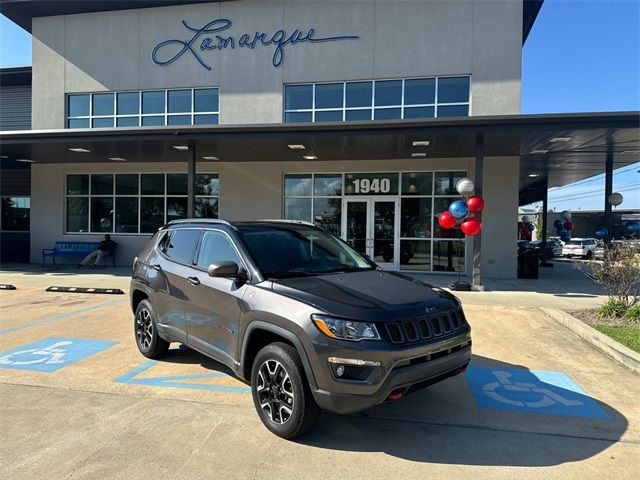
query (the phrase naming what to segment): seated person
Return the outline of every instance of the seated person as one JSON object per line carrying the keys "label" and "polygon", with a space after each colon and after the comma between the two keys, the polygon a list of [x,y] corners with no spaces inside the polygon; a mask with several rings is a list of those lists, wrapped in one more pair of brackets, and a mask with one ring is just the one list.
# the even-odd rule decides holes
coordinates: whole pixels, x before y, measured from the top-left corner
{"label": "seated person", "polygon": [[76,265],[76,268],[79,268],[88,264],[90,264],[91,269],[95,269],[102,261],[105,255],[112,254],[117,244],[116,242],[112,241],[110,235],[106,234],[103,241],[100,242],[96,250],[92,252],[85,257],[81,263]]}

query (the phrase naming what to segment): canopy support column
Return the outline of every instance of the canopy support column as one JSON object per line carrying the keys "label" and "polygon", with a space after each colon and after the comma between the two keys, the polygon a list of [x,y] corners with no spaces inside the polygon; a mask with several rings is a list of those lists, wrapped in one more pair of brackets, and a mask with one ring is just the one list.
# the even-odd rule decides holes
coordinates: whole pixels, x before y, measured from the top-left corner
{"label": "canopy support column", "polygon": [[[475,194],[482,197],[483,179],[484,153],[484,134],[480,132],[476,134],[475,157]],[[472,278],[472,288],[482,290],[481,277],[481,240],[482,234],[473,237],[473,255]]]}
{"label": "canopy support column", "polygon": [[196,164],[196,148],[194,142],[190,142],[189,146],[187,164],[187,218],[194,218],[195,198],[195,186]]}
{"label": "canopy support column", "polygon": [[543,188],[542,213],[542,229],[541,236],[542,234],[542,239],[541,261],[540,266],[545,267],[551,267],[554,265],[548,261],[547,239],[548,217],[548,177],[546,174],[543,181]]}
{"label": "canopy support column", "polygon": [[605,167],[605,183],[604,206],[604,225],[608,232],[605,242],[608,243],[613,239],[613,221],[612,206],[608,201],[609,196],[613,193],[613,150],[610,144],[607,149],[607,153]]}

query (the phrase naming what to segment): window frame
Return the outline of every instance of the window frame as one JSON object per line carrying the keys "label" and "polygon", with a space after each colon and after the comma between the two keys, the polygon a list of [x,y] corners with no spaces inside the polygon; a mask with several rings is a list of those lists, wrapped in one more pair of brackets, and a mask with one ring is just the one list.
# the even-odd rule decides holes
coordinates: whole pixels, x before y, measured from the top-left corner
{"label": "window frame", "polygon": [[[161,126],[182,126],[180,125],[170,125],[168,122],[170,117],[185,116],[190,116],[190,122],[188,126],[198,125],[195,121],[197,116],[206,115],[217,115],[217,123],[208,125],[220,125],[220,88],[216,86],[209,87],[180,87],[164,89],[134,90],[126,90],[95,92],[74,92],[65,94],[65,129],[72,129],[69,125],[72,120],[87,120],[89,126],[84,128],[92,129],[97,128],[136,128],[143,127],[143,122],[144,118],[162,118],[163,122]],[[190,90],[191,107],[189,112],[170,113],[168,110],[168,101],[169,91],[179,91],[182,90]],[[216,90],[218,99],[218,106],[217,111],[211,111],[195,112],[195,92],[203,90]],[[164,92],[164,111],[161,113],[143,113],[143,93],[150,92]],[[118,114],[117,109],[117,104],[118,94],[137,93],[138,97],[138,113],[134,114]],[[113,98],[113,115],[93,115],[93,99],[95,95],[103,95],[110,94]],[[78,95],[88,95],[89,101],[89,114],[81,116],[71,116],[69,110],[69,98]],[[133,118],[137,119],[137,125],[129,126],[117,126],[118,120],[122,118]],[[93,127],[93,120],[112,119],[112,125],[108,127]],[[153,128],[155,126],[145,126]]]}
{"label": "window frame", "polygon": [[[87,235],[108,234],[122,236],[130,236],[153,235],[157,232],[141,232],[141,225],[142,216],[141,205],[143,198],[163,198],[163,225],[167,224],[167,198],[188,198],[188,194],[167,194],[168,175],[175,174],[188,175],[183,172],[168,171],[164,172],[151,172],[145,171],[139,172],[113,171],[109,172],[69,172],[65,173],[63,190],[64,200],[63,217],[64,235]],[[137,217],[137,232],[116,232],[117,198],[136,198],[138,210]],[[113,219],[110,231],[93,231],[91,227],[92,198],[111,198],[113,202]],[[86,198],[88,202],[87,223],[88,230],[84,232],[68,231],[68,198]],[[138,194],[116,194],[116,175],[131,174],[138,176]],[[92,195],[91,175],[113,175],[113,194]],[[163,175],[163,194],[142,194],[142,175],[153,174]],[[88,175],[88,190],[86,194],[67,194],[68,178],[72,175]],[[218,214],[220,205],[220,195],[219,190],[217,195],[196,195],[194,199],[216,199],[218,203]],[[220,176],[218,172],[197,172],[196,175],[208,175],[217,177],[219,182]]]}
{"label": "window frame", "polygon": [[[357,120],[361,121],[375,121],[376,111],[396,109],[400,109],[400,120],[405,119],[405,110],[412,108],[423,108],[430,107],[434,109],[434,116],[425,118],[438,118],[438,107],[459,106],[466,106],[468,110],[467,116],[471,116],[472,96],[472,74],[453,74],[428,77],[384,78],[368,80],[332,81],[293,83],[283,85],[283,114],[282,119],[283,123],[304,123],[302,122],[286,122],[287,114],[298,113],[311,113],[311,123],[325,123],[316,121],[316,112],[342,111],[342,122],[355,120],[346,120],[347,112],[369,110],[371,114],[369,120]],[[467,102],[438,102],[439,80],[447,78],[469,78],[469,96]],[[434,103],[409,104],[405,103],[405,83],[412,80],[435,80],[435,86]],[[316,85],[337,84],[342,84],[342,107],[330,108],[316,108]],[[376,82],[401,81],[401,104],[379,106],[375,106],[376,88]],[[372,83],[371,94],[371,104],[363,107],[346,107],[346,96],[347,84],[356,83],[368,83]],[[312,86],[312,103],[311,108],[298,109],[286,108],[286,89],[291,86]]]}

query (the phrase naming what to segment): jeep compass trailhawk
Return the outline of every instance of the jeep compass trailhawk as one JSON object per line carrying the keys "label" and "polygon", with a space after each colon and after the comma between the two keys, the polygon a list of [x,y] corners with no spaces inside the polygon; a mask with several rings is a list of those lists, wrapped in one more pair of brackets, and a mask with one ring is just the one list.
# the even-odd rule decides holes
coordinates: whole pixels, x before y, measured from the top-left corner
{"label": "jeep compass trailhawk", "polygon": [[180,342],[228,366],[240,378],[250,383],[255,407],[266,428],[284,438],[294,438],[312,427],[321,409],[344,414],[361,411],[385,401],[396,400],[409,393],[464,371],[471,357],[470,329],[458,299],[445,291],[401,274],[379,270],[375,263],[326,231],[306,222],[264,221],[229,223],[221,220],[177,220],[160,229],[136,258],[130,292],[136,342],[141,354],[152,359],[166,353],[170,342]]}

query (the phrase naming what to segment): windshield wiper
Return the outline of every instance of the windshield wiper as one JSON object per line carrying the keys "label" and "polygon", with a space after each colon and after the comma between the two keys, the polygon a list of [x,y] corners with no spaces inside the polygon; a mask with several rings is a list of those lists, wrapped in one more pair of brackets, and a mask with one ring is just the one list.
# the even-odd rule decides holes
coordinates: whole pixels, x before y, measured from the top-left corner
{"label": "windshield wiper", "polygon": [[369,271],[375,269],[372,267],[350,267],[346,266],[344,267],[338,267],[321,271],[315,272],[314,273],[318,274],[341,273],[345,273],[361,271]]}
{"label": "windshield wiper", "polygon": [[281,271],[275,271],[265,272],[265,278],[290,278],[300,276],[311,276],[315,274],[315,273],[303,271],[293,270],[285,270]]}

